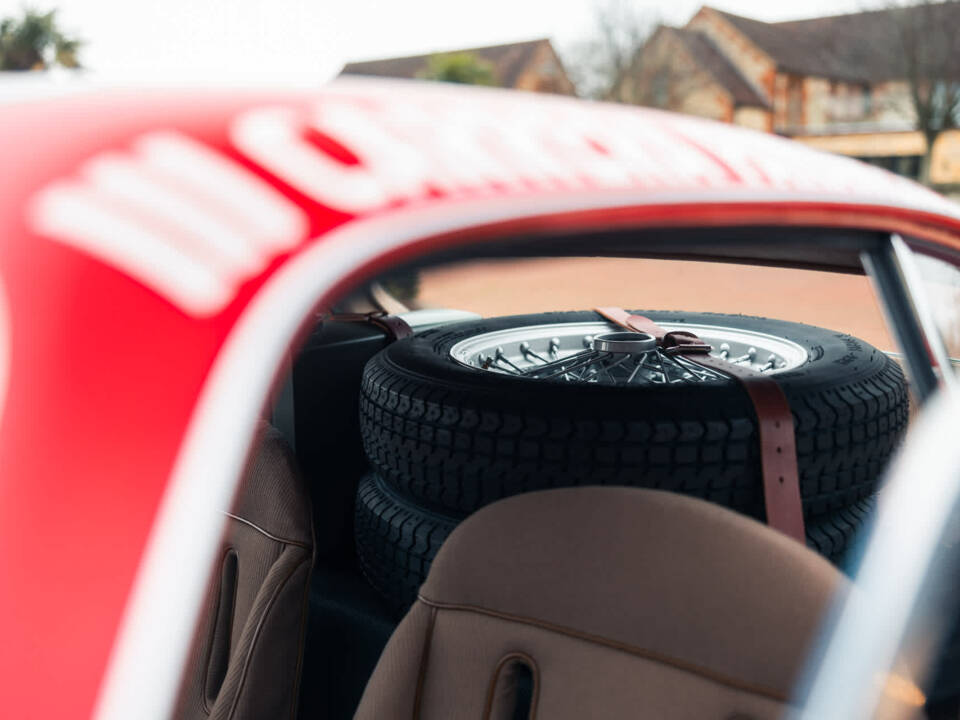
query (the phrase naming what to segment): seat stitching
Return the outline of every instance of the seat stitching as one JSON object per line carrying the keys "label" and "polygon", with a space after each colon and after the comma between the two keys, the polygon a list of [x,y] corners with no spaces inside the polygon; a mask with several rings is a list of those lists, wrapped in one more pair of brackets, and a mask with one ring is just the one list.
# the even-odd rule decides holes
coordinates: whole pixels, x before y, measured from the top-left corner
{"label": "seat stitching", "polygon": [[782,693],[772,688],[742,680],[708,668],[655,651],[545,621],[468,604],[450,603],[432,600],[420,594],[417,598],[425,604],[436,609],[475,613],[535,627],[625,652],[687,672],[735,689],[752,693],[780,702],[787,702],[788,698]]}
{"label": "seat stitching", "polygon": [[229,512],[224,511],[225,515],[250,527],[270,539],[280,543],[300,547],[309,550],[311,549],[308,544],[304,542],[281,537],[273,534],[249,520]]}
{"label": "seat stitching", "polygon": [[[209,716],[212,711],[212,707],[208,702],[208,690],[207,685],[214,638],[216,631],[216,620],[219,615],[220,607],[223,601],[223,588],[221,582],[217,587],[217,600],[206,643],[207,647],[202,667],[204,668],[203,677],[201,684],[201,702],[204,713]],[[235,549],[228,544],[221,554],[221,559],[217,566],[220,570],[221,578],[224,562],[231,553],[235,553]],[[234,608],[231,612],[231,617],[235,609],[236,593],[234,593]],[[213,582],[217,582],[217,578],[213,578]],[[229,652],[227,661],[229,665]]]}
{"label": "seat stitching", "polygon": [[419,720],[426,670],[437,613],[437,607],[430,606],[430,617],[418,671],[418,678],[414,700],[413,714],[412,716],[413,720]]}
{"label": "seat stitching", "polygon": [[302,674],[305,648],[306,644],[306,632],[309,610],[310,581],[316,560],[316,551],[315,545],[309,560],[308,576],[304,587],[303,600],[301,607],[301,618],[295,686],[291,705],[290,720],[294,720],[298,713],[300,697],[300,687],[302,680]]}
{"label": "seat stitching", "polygon": [[239,699],[244,689],[249,667],[260,637],[260,632],[267,617],[270,613],[277,598],[293,576],[310,558],[306,558],[296,563],[278,585],[257,621],[248,652],[244,658],[241,676],[237,684],[237,691],[232,700],[231,707],[227,715],[228,719],[233,718],[238,706]]}

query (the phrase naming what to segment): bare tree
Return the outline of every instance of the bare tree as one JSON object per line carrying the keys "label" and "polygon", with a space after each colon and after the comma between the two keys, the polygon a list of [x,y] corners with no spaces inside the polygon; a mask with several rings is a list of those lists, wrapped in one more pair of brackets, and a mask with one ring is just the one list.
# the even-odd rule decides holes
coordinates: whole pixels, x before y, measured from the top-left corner
{"label": "bare tree", "polygon": [[909,94],[909,108],[918,130],[922,132],[926,141],[926,151],[921,163],[920,180],[929,183],[934,145],[940,134],[947,130],[960,126],[960,0],[908,0],[888,5],[885,14],[889,19],[892,41],[890,49],[893,59],[892,68],[907,83]]}
{"label": "bare tree", "polygon": [[655,15],[638,9],[637,3],[626,0],[605,0],[596,6],[594,26],[589,37],[572,50],[568,64],[579,94],[607,101],[650,106],[698,114],[687,103],[699,91],[712,83],[707,61],[698,54],[698,47],[689,45],[681,35],[684,31],[659,24]]}
{"label": "bare tree", "polygon": [[638,9],[637,4],[628,0],[604,0],[597,5],[594,17],[594,26],[588,38],[572,48],[569,53],[569,69],[579,94],[599,99],[620,102],[631,102],[632,98],[628,97],[630,80],[637,75],[641,49],[657,25],[656,18]]}

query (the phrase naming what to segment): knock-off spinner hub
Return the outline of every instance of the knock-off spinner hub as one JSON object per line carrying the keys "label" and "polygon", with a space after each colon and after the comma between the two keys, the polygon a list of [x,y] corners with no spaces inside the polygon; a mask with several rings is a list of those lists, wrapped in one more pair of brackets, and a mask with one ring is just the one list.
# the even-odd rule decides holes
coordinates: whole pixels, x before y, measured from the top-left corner
{"label": "knock-off spinner hub", "polygon": [[640,332],[612,332],[594,336],[592,340],[592,346],[595,351],[602,352],[638,354],[646,353],[656,349],[657,345],[656,339],[651,334]]}

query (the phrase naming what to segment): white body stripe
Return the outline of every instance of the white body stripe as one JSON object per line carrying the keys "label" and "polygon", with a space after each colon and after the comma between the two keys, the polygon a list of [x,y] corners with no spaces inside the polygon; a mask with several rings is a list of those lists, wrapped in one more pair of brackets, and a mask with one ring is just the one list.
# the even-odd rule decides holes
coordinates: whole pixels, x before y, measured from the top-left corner
{"label": "white body stripe", "polygon": [[154,132],[139,139],[135,144],[137,151],[152,171],[166,176],[219,213],[222,219],[243,227],[254,242],[262,249],[276,251],[290,249],[305,231],[303,214],[283,196],[269,188],[258,178],[203,144],[172,132]]}
{"label": "white body stripe", "polygon": [[149,134],[138,141],[132,154],[106,153],[93,158],[83,166],[80,180],[58,182],[39,193],[30,210],[34,230],[89,254],[137,279],[188,313],[201,316],[216,313],[232,300],[240,284],[263,270],[273,255],[302,242],[307,222],[302,210],[253,174],[189,138],[166,132]]}
{"label": "white body stripe", "polygon": [[144,226],[143,222],[111,204],[108,199],[91,188],[77,183],[63,182],[46,188],[32,208],[35,230],[89,254],[131,276],[186,310],[199,314],[224,305],[229,299],[229,286],[198,258],[172,241],[167,235]]}
{"label": "white body stripe", "polygon": [[256,247],[226,220],[200,203],[182,187],[172,186],[152,176],[146,166],[132,162],[121,156],[110,154],[98,157],[87,164],[84,170],[95,192],[149,219],[153,225],[162,226],[167,236],[177,239],[219,274],[226,278],[241,277],[256,270],[262,262]]}

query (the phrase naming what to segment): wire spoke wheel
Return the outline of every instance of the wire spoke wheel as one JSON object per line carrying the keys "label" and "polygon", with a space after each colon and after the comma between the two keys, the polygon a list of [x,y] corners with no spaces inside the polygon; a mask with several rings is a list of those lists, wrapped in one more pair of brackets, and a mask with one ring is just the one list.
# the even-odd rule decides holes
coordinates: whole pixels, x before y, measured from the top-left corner
{"label": "wire spoke wheel", "polygon": [[[535,325],[479,334],[457,343],[450,350],[450,356],[463,365],[502,374],[533,379],[613,385],[664,385],[726,382],[728,377],[685,357],[667,352],[658,347],[653,337],[644,333],[626,332],[607,322]],[[712,347],[711,355],[765,374],[774,374],[799,367],[808,359],[807,351],[799,344],[771,334],[715,325],[663,324],[666,331],[682,330],[694,333]]]}

